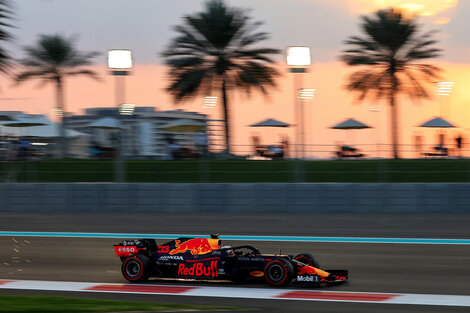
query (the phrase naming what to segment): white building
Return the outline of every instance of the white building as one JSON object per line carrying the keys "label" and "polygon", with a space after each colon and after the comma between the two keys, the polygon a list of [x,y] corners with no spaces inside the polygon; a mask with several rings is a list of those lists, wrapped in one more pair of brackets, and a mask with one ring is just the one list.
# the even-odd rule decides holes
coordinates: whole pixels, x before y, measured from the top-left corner
{"label": "white building", "polygon": [[195,112],[191,112],[182,110],[160,111],[152,107],[135,107],[131,115],[119,115],[117,108],[94,108],[86,109],[84,115],[70,115],[66,117],[66,127],[72,129],[92,135],[90,144],[96,143],[101,146],[112,147],[116,146],[115,138],[119,129],[102,129],[90,128],[88,125],[104,117],[112,117],[119,120],[122,130],[122,137],[123,155],[127,158],[162,158],[166,153],[167,146],[171,142],[182,147],[195,147],[197,133],[179,132],[171,132],[162,128],[172,121],[181,120],[189,120],[204,124],[204,128],[198,131],[199,135],[204,135],[208,146],[213,151],[218,150],[217,144],[220,141],[216,138],[220,137],[220,127],[215,127],[220,121],[207,119],[207,115]]}
{"label": "white building", "polygon": [[[117,109],[112,107],[104,108],[90,108],[85,110],[85,114],[81,115],[65,114],[65,125],[68,142],[69,155],[73,157],[89,157],[91,148],[95,145],[112,149],[116,148],[117,144],[116,140],[118,132],[122,130],[122,140],[123,154],[125,158],[162,158],[168,153],[167,148],[170,142],[182,147],[195,148],[198,137],[200,149],[201,136],[205,136],[206,149],[217,153],[223,149],[223,123],[219,120],[208,119],[206,114],[181,110],[160,111],[152,107],[135,107],[130,115],[120,115]],[[5,111],[0,113],[4,117],[0,121],[0,138],[8,136],[34,138],[38,144],[45,143],[56,153],[59,134],[59,125],[51,121],[44,115],[25,114],[19,111]],[[180,120],[188,120],[205,126],[196,133],[182,132],[171,132],[164,129],[166,124]],[[16,119],[25,117],[30,118],[43,122],[45,126],[23,127],[1,127],[2,123],[7,123],[9,119]],[[106,117],[115,119],[120,128],[110,129],[91,128],[90,124]]]}

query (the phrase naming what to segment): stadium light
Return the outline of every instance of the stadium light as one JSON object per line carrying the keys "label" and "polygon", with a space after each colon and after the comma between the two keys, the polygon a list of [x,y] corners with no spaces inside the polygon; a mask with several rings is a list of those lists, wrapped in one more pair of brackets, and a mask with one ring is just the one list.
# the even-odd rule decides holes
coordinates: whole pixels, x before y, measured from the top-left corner
{"label": "stadium light", "polygon": [[[129,75],[131,69],[133,65],[132,58],[132,54],[131,50],[123,49],[114,49],[108,50],[107,59],[107,64],[112,75],[116,77],[116,85],[115,89],[116,95],[116,104],[118,108],[118,119],[121,125],[123,121],[119,118],[123,115],[132,115],[134,108],[132,105],[132,112],[130,112],[130,108],[128,104],[124,104],[125,98],[125,76]],[[118,136],[117,145],[115,153],[115,182],[125,182],[124,164],[122,159],[123,155],[123,145],[122,141],[123,137],[122,130],[122,125],[117,135]]]}
{"label": "stadium light", "polygon": [[115,50],[109,50],[108,53],[108,68],[114,70],[127,70],[131,69],[133,64],[132,59],[132,54],[131,50],[113,49]]}
{"label": "stadium light", "polygon": [[204,98],[203,107],[204,108],[215,108],[217,104],[218,100],[218,97],[216,96],[208,96]]}
{"label": "stadium light", "polygon": [[305,101],[309,101],[313,100],[315,93],[315,89],[311,89],[303,88],[299,90],[298,96],[300,100]]}
{"label": "stadium light", "polygon": [[305,67],[311,65],[310,47],[302,46],[293,46],[287,48],[287,64],[292,67]]}
{"label": "stadium light", "polygon": [[438,87],[438,95],[441,96],[450,96],[453,90],[454,84],[454,82],[439,82],[437,83]]}
{"label": "stadium light", "polygon": [[119,113],[122,115],[133,115],[135,107],[135,105],[133,104],[126,104],[124,103],[120,105]]}
{"label": "stadium light", "polygon": [[[302,74],[307,72],[307,68],[311,65],[310,47],[304,46],[291,46],[287,48],[286,54],[287,64],[291,73],[298,74],[294,76],[295,106],[295,111],[300,113],[296,114],[297,125],[296,152],[296,157],[305,157],[304,140],[304,111],[303,102],[306,100],[301,97],[308,97],[304,88],[302,88],[303,82],[303,78]],[[304,96],[301,95],[301,90],[304,90]],[[301,151],[298,150],[300,144]]]}

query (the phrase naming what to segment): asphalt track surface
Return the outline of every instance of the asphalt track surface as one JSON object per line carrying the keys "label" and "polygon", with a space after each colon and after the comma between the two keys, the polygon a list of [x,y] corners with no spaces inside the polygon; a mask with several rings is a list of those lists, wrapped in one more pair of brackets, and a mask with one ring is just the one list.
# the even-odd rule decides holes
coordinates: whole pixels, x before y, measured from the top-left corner
{"label": "asphalt track surface", "polygon": [[[0,224],[1,230],[20,231],[130,232],[135,233],[207,233],[264,235],[395,237],[445,238],[470,239],[470,215],[338,215],[276,215],[268,217],[262,215],[228,216],[221,214],[187,215],[109,214],[97,214],[51,215],[2,213]],[[351,281],[347,284],[330,288],[327,290],[431,294],[470,295],[470,245],[358,244],[332,243],[253,242],[262,252],[277,253],[282,247],[282,253],[293,254],[311,251],[325,268],[349,268]],[[119,240],[107,239],[1,237],[0,242],[0,279],[22,279],[121,283],[125,282],[120,273],[120,263],[111,246]],[[462,312],[468,312],[468,308],[452,307],[320,302],[210,298],[124,294],[126,295],[71,293],[60,293],[67,296],[152,301],[222,305],[254,308],[253,312]],[[46,292],[4,290],[0,293],[27,294],[53,294]],[[171,285],[179,282],[164,282]],[[235,240],[228,243],[235,246]]]}

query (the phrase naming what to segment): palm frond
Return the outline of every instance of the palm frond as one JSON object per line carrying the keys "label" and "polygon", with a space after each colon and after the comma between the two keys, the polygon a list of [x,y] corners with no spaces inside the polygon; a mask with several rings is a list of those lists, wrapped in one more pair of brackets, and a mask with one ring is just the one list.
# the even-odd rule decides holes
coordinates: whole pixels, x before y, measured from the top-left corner
{"label": "palm frond", "polygon": [[202,85],[204,88],[204,82],[210,77],[211,69],[200,67],[196,69],[180,70],[175,76],[167,90],[169,92],[175,97],[176,101],[180,101],[190,99],[196,96],[199,89]]}
{"label": "palm frond", "polygon": [[[12,19],[13,13],[11,9],[12,3],[8,0],[0,0],[0,42],[5,42],[12,41],[13,37],[9,30],[13,26],[7,21]],[[0,72],[7,74],[9,74],[12,67],[12,58],[9,53],[5,48],[0,46]]]}
{"label": "palm frond", "polygon": [[203,64],[204,63],[204,59],[200,57],[196,56],[186,56],[188,57],[183,57],[168,59],[166,64],[172,67],[181,69],[182,68],[199,66]]}
{"label": "palm frond", "polygon": [[47,70],[38,70],[24,71],[16,75],[14,78],[17,84],[19,84],[25,81],[32,79],[38,78],[48,80],[52,80],[57,76],[55,72],[51,71]]}
{"label": "palm frond", "polygon": [[63,72],[63,75],[66,76],[87,76],[92,78],[96,80],[101,80],[97,73],[95,71],[84,69],[80,69],[82,70],[74,70]]}
{"label": "palm frond", "polygon": [[75,37],[68,38],[58,34],[52,35],[40,35],[38,40],[35,45],[23,47],[26,57],[18,61],[24,67],[24,71],[17,74],[15,80],[19,83],[31,79],[40,79],[46,81],[55,81],[65,76],[86,75],[97,79],[97,74],[90,70],[82,67],[92,64],[91,59],[100,54],[93,52],[82,52],[76,49],[75,44]]}
{"label": "palm frond", "polygon": [[274,68],[272,56],[280,52],[276,49],[251,47],[268,38],[267,33],[254,30],[262,24],[258,22],[253,22],[244,10],[229,7],[221,0],[207,0],[204,11],[183,18],[183,24],[173,28],[178,33],[161,55],[165,58],[165,63],[170,67],[169,74],[170,83],[167,89],[172,95],[175,101],[178,102],[193,98],[200,94],[204,96],[211,95],[216,88],[221,92],[222,104],[224,111],[226,148],[229,149],[229,105],[227,94],[231,89],[240,89],[250,94],[252,89],[256,89],[266,95],[268,87],[275,87],[275,79],[280,73]]}
{"label": "palm frond", "polygon": [[433,47],[437,42],[433,37],[433,31],[420,34],[418,26],[414,20],[405,19],[399,11],[391,9],[379,11],[371,16],[363,16],[361,26],[365,36],[352,36],[346,42],[351,48],[344,50],[340,58],[346,65],[361,67],[366,67],[370,70],[361,70],[354,73],[349,77],[348,89],[358,93],[361,100],[370,94],[373,98],[388,97],[394,92],[406,94],[413,98],[427,98],[429,95],[424,84],[433,83],[439,75],[440,69],[435,66],[417,63],[422,60],[438,57],[442,53],[440,49]]}
{"label": "palm frond", "polygon": [[[191,93],[195,96],[202,91],[206,92],[213,89],[213,85],[221,86],[220,81],[225,79],[227,88],[238,88],[250,92],[253,86],[262,92],[266,92],[265,86],[274,86],[274,79],[280,73],[269,65],[274,63],[272,56],[281,52],[276,49],[255,47],[250,49],[250,46],[268,38],[267,33],[254,30],[262,23],[252,21],[244,10],[227,7],[221,0],[211,0],[206,2],[205,8],[203,12],[184,17],[183,24],[174,28],[178,35],[171,42],[161,55],[165,58],[165,62],[170,68],[170,83],[168,90],[174,97],[176,101],[191,98]],[[190,74],[194,70],[194,75]]]}

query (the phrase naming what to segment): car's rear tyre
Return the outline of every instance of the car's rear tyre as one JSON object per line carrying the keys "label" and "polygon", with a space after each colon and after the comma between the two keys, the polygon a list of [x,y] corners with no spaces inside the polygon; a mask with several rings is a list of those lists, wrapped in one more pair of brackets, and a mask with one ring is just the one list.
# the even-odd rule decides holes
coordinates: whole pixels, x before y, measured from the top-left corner
{"label": "car's rear tyre", "polygon": [[151,262],[149,258],[145,256],[141,255],[132,255],[127,257],[122,264],[121,270],[123,275],[128,281],[133,282],[140,282],[145,281],[149,278],[151,271]]}
{"label": "car's rear tyre", "polygon": [[284,259],[276,259],[267,264],[264,270],[265,278],[268,283],[273,286],[285,286],[291,283],[294,276],[294,269],[291,263]]}
{"label": "car's rear tyre", "polygon": [[320,264],[318,262],[313,256],[313,255],[306,253],[302,254],[300,254],[294,257],[294,260],[301,262],[307,265],[312,266],[316,268],[320,268]]}

